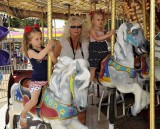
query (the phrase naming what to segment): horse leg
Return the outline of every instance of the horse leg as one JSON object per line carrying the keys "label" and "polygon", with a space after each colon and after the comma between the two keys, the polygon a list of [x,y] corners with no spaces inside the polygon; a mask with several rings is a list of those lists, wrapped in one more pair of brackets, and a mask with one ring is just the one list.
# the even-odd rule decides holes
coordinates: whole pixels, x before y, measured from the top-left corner
{"label": "horse leg", "polygon": [[52,120],[48,123],[50,123],[52,129],[68,129],[66,125],[63,121],[56,120]]}
{"label": "horse leg", "polygon": [[143,89],[141,87],[138,83],[129,84],[127,83],[128,84],[117,85],[119,84],[115,85],[118,87],[116,87],[120,92],[125,93],[133,93],[135,98],[135,102],[131,107],[131,114],[134,116],[136,116],[138,112],[139,113],[141,111],[142,107],[141,108],[142,98],[142,93]]}
{"label": "horse leg", "polygon": [[133,116],[136,116],[138,112],[139,113],[142,109],[141,105],[142,103],[142,94],[143,90],[138,83],[134,83],[133,86],[133,90],[134,88],[133,93],[135,97],[135,102],[131,107],[131,111]]}
{"label": "horse leg", "polygon": [[67,127],[70,129],[88,129],[88,127],[82,124],[81,123],[78,119],[77,117],[73,118],[72,118],[70,123]]}
{"label": "horse leg", "polygon": [[141,107],[142,109],[146,107],[149,103],[150,102],[149,97],[149,93],[144,90],[142,92],[142,98]]}

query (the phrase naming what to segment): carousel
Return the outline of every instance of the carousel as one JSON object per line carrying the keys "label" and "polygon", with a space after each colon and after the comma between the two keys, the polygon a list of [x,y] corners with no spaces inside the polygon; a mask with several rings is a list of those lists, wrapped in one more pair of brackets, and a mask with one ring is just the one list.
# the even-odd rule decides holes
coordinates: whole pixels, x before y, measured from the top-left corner
{"label": "carousel", "polygon": [[[160,129],[160,89],[159,85],[160,79],[160,52],[160,0],[2,0],[0,3],[0,11],[8,15],[8,23],[10,23],[10,16],[22,19],[30,17],[35,17],[40,19],[42,23],[42,30],[44,27],[44,22],[47,22],[48,31],[48,39],[53,39],[52,30],[52,19],[62,19],[67,21],[68,17],[76,16],[80,17],[90,27],[88,20],[92,12],[99,10],[103,10],[105,19],[105,30],[108,31],[112,29],[116,30],[116,35],[112,35],[110,42],[110,55],[107,56],[102,60],[100,70],[96,75],[94,83],[97,92],[92,97],[88,96],[88,91],[91,78],[88,63],[82,59],[76,59],[74,60],[68,57],[61,57],[53,67],[49,56],[48,58],[48,85],[42,89],[37,105],[29,111],[29,116],[39,120],[38,124],[36,124],[36,129],[122,129]],[[27,89],[32,74],[32,70],[17,70],[13,68],[12,72],[8,81],[7,108],[5,120],[5,129],[20,129],[19,118],[24,105],[30,100],[31,96]],[[8,25],[8,29],[2,26],[0,29],[0,43],[10,32],[10,25]],[[32,120],[29,120],[27,129],[32,128]],[[3,80],[3,74],[0,73],[0,80]],[[65,90],[69,94],[63,94]],[[7,57],[8,61],[11,57]]]}

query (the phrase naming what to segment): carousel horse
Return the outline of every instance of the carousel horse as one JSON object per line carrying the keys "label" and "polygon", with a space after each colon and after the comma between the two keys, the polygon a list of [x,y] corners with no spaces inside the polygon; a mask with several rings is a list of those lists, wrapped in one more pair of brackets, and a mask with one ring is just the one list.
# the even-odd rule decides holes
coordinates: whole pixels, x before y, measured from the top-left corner
{"label": "carousel horse", "polygon": [[[45,122],[50,124],[52,128],[53,129],[88,129],[88,127],[80,123],[80,122],[77,117],[78,112],[84,111],[86,109],[87,105],[87,100],[88,88],[90,80],[90,73],[88,69],[88,64],[85,60],[81,59],[78,59],[74,60],[68,57],[61,57],[58,61],[54,68],[52,76],[48,87],[44,87],[42,90],[42,94],[40,103],[31,109],[29,113],[32,115],[41,119]],[[10,91],[11,95],[9,106],[9,122],[6,127],[9,129],[13,129],[13,119],[15,115],[20,115],[21,111],[22,113],[23,105],[28,101],[30,97],[30,93],[25,89],[28,89],[20,85],[21,81],[19,85],[18,83],[13,84]]]}
{"label": "carousel horse", "polygon": [[143,31],[138,23],[134,24],[128,23],[124,23],[118,28],[117,33],[116,42],[114,46],[114,55],[113,57],[109,57],[109,56],[104,59],[101,64],[101,70],[99,75],[98,80],[100,84],[106,87],[115,88],[121,92],[124,93],[133,93],[135,98],[135,101],[133,105],[129,109],[132,115],[135,116],[144,108],[149,104],[149,93],[142,89],[140,85],[137,80],[137,75],[138,71],[134,68],[134,56],[133,49],[139,56],[147,51],[146,48],[145,50],[147,42],[144,37],[143,32]]}

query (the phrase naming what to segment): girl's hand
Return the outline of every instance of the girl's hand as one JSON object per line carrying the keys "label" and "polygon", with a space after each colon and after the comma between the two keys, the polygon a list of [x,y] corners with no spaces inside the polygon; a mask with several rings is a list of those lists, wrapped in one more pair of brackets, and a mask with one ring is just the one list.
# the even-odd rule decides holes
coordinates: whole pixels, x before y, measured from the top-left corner
{"label": "girl's hand", "polygon": [[109,32],[111,34],[109,35],[114,35],[115,34],[115,30],[114,29]]}
{"label": "girl's hand", "polygon": [[55,43],[54,40],[49,40],[47,46],[49,49],[52,49],[52,47]]}

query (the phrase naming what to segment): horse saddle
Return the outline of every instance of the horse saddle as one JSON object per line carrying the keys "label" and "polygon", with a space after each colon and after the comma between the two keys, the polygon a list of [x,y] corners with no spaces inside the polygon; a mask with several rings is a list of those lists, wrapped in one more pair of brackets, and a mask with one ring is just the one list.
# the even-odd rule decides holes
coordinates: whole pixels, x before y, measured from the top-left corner
{"label": "horse saddle", "polygon": [[[28,86],[29,88],[30,78],[22,78],[19,82],[20,86],[20,90],[22,94],[23,98],[25,97],[29,97],[27,98],[31,99],[31,96]],[[36,105],[37,106],[40,104],[42,95],[42,89],[44,88],[42,88],[39,96],[38,101]]]}
{"label": "horse saddle", "polygon": [[[52,119],[58,118],[58,113],[55,109],[48,107],[44,101],[43,96],[44,96],[44,92],[45,94],[47,89],[49,89],[44,86],[41,90],[37,104],[30,110],[31,113],[36,115],[41,118],[45,118]],[[29,86],[30,78],[22,78],[19,83],[20,85],[16,90],[16,96],[15,94],[16,98],[17,98],[18,95],[18,98],[22,98],[21,99],[17,99],[18,100],[22,100],[21,101],[23,104],[24,106],[31,98],[31,94],[30,94],[28,86]]]}

